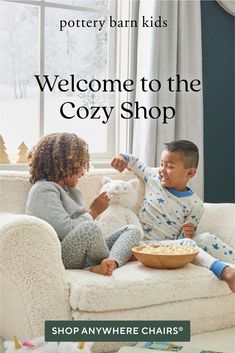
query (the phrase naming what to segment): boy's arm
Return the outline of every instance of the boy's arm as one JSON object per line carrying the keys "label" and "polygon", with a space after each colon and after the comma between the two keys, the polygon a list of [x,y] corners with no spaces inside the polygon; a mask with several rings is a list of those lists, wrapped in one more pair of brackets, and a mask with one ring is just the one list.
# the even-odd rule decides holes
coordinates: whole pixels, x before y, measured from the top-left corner
{"label": "boy's arm", "polygon": [[185,221],[182,226],[182,232],[184,237],[192,238],[194,235],[198,224],[200,220],[204,210],[203,202],[199,199],[198,198],[197,202],[185,219]]}
{"label": "boy's arm", "polygon": [[111,163],[111,164],[113,167],[121,172],[122,171],[127,167],[135,172],[140,178],[145,179],[150,168],[149,168],[142,162],[139,159],[132,155],[127,153],[125,154],[121,154],[113,159]]}
{"label": "boy's arm", "polygon": [[184,224],[183,222],[182,229],[182,233],[180,237],[181,238],[185,237],[186,238],[192,238],[196,230],[196,228],[192,222],[185,222]]}

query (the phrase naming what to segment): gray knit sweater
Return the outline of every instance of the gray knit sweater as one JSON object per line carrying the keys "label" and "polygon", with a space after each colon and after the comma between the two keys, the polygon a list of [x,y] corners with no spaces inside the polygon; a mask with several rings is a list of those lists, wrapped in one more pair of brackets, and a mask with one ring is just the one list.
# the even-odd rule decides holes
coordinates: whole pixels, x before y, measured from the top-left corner
{"label": "gray knit sweater", "polygon": [[36,182],[32,187],[29,192],[26,205],[26,214],[34,216],[46,221],[54,228],[61,240],[81,222],[86,221],[93,220],[91,215],[86,212],[81,192],[75,188],[66,187],[66,189],[63,188],[56,183],[48,181],[42,180]]}

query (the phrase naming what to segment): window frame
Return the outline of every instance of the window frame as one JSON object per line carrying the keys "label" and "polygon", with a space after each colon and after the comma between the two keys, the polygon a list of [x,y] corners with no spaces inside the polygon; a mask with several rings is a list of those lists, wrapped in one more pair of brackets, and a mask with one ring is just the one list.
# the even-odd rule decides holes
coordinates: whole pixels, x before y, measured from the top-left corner
{"label": "window frame", "polygon": [[[136,59],[136,53],[135,40],[136,32],[132,27],[125,31],[117,27],[115,31],[110,31],[109,46],[109,52],[112,56],[109,62],[109,74],[111,78],[119,77],[121,79],[125,80],[126,78],[135,77]],[[109,123],[110,127],[108,133],[108,146],[112,146],[106,154],[91,154],[91,163],[96,168],[105,168],[110,167],[110,163],[112,156],[122,152],[131,152],[132,140],[132,132],[133,122],[129,120],[120,119],[120,110],[117,108]],[[19,3],[39,6],[39,12],[40,31],[39,35],[40,55],[40,75],[44,70],[45,64],[44,60],[45,20],[45,7],[51,7],[64,9],[100,12],[99,10],[73,5],[58,4],[43,0],[0,0],[0,1],[12,3]],[[136,15],[136,4],[131,0],[109,0],[109,14],[119,19],[121,18],[130,19]],[[115,95],[114,107],[120,107],[122,101],[133,101],[135,96],[135,89],[134,92],[117,92]],[[44,93],[39,91],[39,135],[43,137],[44,125]],[[13,163],[11,164],[0,164],[0,170],[28,170],[28,164]],[[114,143],[110,145],[110,141],[114,141]]]}
{"label": "window frame", "polygon": [[[32,6],[37,6],[39,11],[39,58],[38,56],[39,64],[39,74],[41,75],[45,74],[45,24],[46,8],[52,8],[79,11],[86,11],[95,13],[110,14],[115,17],[116,13],[116,1],[109,0],[108,6],[108,11],[100,9],[96,9],[89,7],[65,4],[41,0],[1,0],[2,2],[9,3],[14,3]],[[113,113],[110,119],[109,123],[107,126],[107,151],[104,153],[91,153],[91,159],[94,164],[103,165],[107,166],[111,158],[115,152],[115,117]],[[108,59],[107,76],[110,78],[115,78],[116,74],[116,31],[109,31],[108,50]],[[36,124],[39,124],[39,134],[38,139],[44,135],[45,108],[45,93],[40,90],[39,93],[39,110]],[[22,170],[28,169],[28,164],[12,163],[10,164],[1,164],[0,169],[9,170]],[[114,101],[116,99],[110,98]]]}

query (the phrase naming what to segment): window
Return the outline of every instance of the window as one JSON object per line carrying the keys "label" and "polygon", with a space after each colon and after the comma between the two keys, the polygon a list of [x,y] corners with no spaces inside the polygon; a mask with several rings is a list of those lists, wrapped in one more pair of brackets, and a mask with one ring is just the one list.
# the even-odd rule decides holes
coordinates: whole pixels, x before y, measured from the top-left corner
{"label": "window", "polygon": [[0,104],[1,118],[1,132],[4,142],[5,154],[7,152],[10,162],[17,162],[19,155],[18,147],[24,142],[29,148],[39,138],[39,96],[35,81],[32,78],[34,73],[39,71],[39,35],[38,31],[39,23],[39,8],[32,5],[27,6],[24,4],[5,3],[1,2],[1,47],[4,51],[4,55],[0,55],[0,66],[1,70],[0,83],[1,100]]}
{"label": "window", "polygon": [[76,27],[68,27],[61,31],[59,29],[60,20],[73,21],[79,19],[102,19],[115,12],[116,2],[105,0],[14,0],[0,0],[1,20],[1,46],[4,50],[4,55],[0,57],[0,66],[1,70],[0,83],[1,99],[0,103],[1,119],[1,129],[0,150],[2,163],[21,163],[25,160],[27,149],[32,147],[40,136],[52,132],[60,131],[75,132],[89,143],[92,160],[109,160],[115,152],[115,120],[114,115],[109,119],[109,123],[104,125],[99,120],[83,119],[76,117],[68,120],[61,117],[59,108],[63,102],[68,101],[73,102],[75,106],[85,106],[89,108],[93,105],[104,106],[114,105],[115,96],[104,92],[93,94],[89,91],[85,92],[63,93],[57,90],[40,92],[39,88],[34,75],[48,75],[52,78],[56,75],[68,79],[74,74],[77,80],[84,78],[88,81],[94,79],[115,78],[115,69],[116,47],[115,43],[116,33],[105,28],[100,31],[90,28],[86,28],[81,31]]}

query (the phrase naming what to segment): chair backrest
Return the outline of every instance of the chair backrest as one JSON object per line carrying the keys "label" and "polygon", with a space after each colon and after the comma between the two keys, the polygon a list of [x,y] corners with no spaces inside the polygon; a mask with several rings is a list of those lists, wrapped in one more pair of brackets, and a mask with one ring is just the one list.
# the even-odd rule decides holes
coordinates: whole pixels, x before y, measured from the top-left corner
{"label": "chair backrest", "polygon": [[0,211],[3,212],[20,213],[24,213],[27,197],[28,192],[31,186],[28,180],[28,173],[20,171],[19,172],[15,171],[10,172],[8,171],[1,171],[0,174]]}
{"label": "chair backrest", "polygon": [[[8,172],[10,171],[0,171],[0,211],[3,212],[20,213],[24,213],[28,193],[30,189],[31,185],[28,180],[29,176],[28,172],[16,171]],[[84,197],[85,203],[87,207],[89,206],[95,197],[99,194],[102,184],[102,180],[105,175],[113,179],[129,180],[134,178],[138,178],[135,173],[127,171],[128,172],[119,173],[114,170],[110,169],[91,169],[78,183],[78,187],[81,191]],[[138,197],[135,209],[135,211],[137,214],[143,197],[144,191],[144,186],[142,181],[140,179],[140,184],[138,190]]]}

